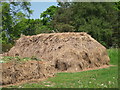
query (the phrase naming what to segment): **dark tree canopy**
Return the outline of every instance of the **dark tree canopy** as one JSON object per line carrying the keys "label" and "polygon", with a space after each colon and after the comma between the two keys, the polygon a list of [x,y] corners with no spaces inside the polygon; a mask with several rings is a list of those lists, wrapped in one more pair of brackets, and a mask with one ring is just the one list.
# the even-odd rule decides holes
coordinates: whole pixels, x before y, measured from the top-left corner
{"label": "dark tree canopy", "polygon": [[[60,32],[67,32],[65,31],[72,32],[70,31],[79,32],[87,32],[89,34],[105,46],[107,47],[111,47],[112,45],[117,43],[117,27],[118,23],[117,21],[118,17],[118,10],[114,8],[116,7],[120,7],[114,3],[104,2],[105,3],[95,2],[77,2],[69,3],[69,5],[67,1],[67,3],[62,2],[58,4],[61,6],[59,7],[56,14],[53,19],[53,20],[54,29],[56,29]],[[62,30],[62,27],[66,27],[64,28]],[[112,39],[115,38],[116,38],[116,39]]]}

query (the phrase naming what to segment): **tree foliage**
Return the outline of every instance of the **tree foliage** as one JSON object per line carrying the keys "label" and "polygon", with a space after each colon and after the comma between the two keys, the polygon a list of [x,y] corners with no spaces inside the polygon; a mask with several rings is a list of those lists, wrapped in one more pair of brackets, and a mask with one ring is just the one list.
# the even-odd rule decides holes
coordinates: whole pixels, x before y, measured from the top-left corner
{"label": "tree foliage", "polygon": [[32,5],[28,2],[3,2],[1,3],[2,7],[2,30],[1,34],[2,38],[2,43],[13,43],[13,41],[16,37],[17,34],[20,34],[18,30],[17,32],[18,28],[16,31],[15,26],[15,25],[25,18],[31,17],[30,16],[31,13],[32,15],[32,10],[30,10],[30,5]]}
{"label": "tree foliage", "polygon": [[[113,8],[117,5],[115,3],[111,3],[107,2],[108,3],[102,2],[103,3],[93,2],[71,2],[73,3],[65,2],[60,2],[59,5],[60,5],[58,10],[57,11],[57,12],[53,19],[53,23],[54,29],[56,29],[60,32],[64,32],[68,31],[69,33],[69,25],[70,26],[74,28],[73,31],[78,32],[86,32],[105,46],[107,47],[111,47],[112,45],[117,43],[117,38],[119,38],[115,36],[117,36],[117,25],[118,25],[117,21],[118,17],[118,13],[117,9]],[[61,29],[67,24],[69,24],[65,27],[68,27],[68,28],[65,28]],[[116,6],[119,7],[119,5]],[[58,26],[59,24],[59,28]],[[72,31],[72,28],[71,29]]]}
{"label": "tree foliage", "polygon": [[[30,2],[12,2],[6,1],[8,2],[1,2],[0,5],[0,14],[2,14],[2,18],[0,18],[2,21],[2,27],[0,27],[0,29],[2,29],[0,32],[0,40],[2,44],[2,49],[3,53],[5,51],[7,51],[13,46],[14,42],[15,39],[19,38],[19,37],[21,33],[20,29],[21,30],[20,28],[19,30],[19,26],[17,29],[17,24],[26,18],[29,18],[30,16],[31,13],[32,15],[32,10],[30,10],[30,4],[31,6]],[[23,27],[24,29],[24,26]]]}
{"label": "tree foliage", "polygon": [[43,25],[49,25],[53,18],[53,16],[54,16],[57,9],[57,7],[55,6],[49,6],[51,7],[47,8],[47,10],[42,13],[41,13],[40,17],[42,21]]}

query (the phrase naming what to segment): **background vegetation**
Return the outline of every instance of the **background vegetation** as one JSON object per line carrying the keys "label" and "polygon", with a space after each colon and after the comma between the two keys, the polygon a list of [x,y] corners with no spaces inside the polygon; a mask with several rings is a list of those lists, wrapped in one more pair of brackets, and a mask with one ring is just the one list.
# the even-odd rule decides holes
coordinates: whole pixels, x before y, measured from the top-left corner
{"label": "background vegetation", "polygon": [[21,35],[34,35],[42,33],[61,32],[86,32],[106,47],[108,48],[113,47],[119,47],[119,45],[118,45],[120,40],[117,40],[120,38],[119,31],[118,33],[119,29],[118,27],[120,26],[118,23],[120,18],[120,2],[73,2],[64,2],[64,0],[62,2],[58,2],[58,6],[51,6],[45,11],[40,15],[40,19],[29,19],[29,18],[33,11],[30,8],[31,5],[30,2],[2,2],[1,5],[3,7],[0,7],[0,13],[2,13],[2,27],[0,27],[2,30],[0,33],[1,40],[2,40],[3,51],[8,51],[14,44],[15,40],[17,40]]}

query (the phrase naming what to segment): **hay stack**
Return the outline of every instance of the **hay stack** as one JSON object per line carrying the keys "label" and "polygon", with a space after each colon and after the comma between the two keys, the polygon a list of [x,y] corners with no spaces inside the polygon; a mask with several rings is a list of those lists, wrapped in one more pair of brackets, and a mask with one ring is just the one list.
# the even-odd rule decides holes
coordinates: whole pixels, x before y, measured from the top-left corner
{"label": "hay stack", "polygon": [[108,65],[109,61],[109,58],[106,51],[106,48],[103,46],[89,35],[86,33],[82,32],[80,33],[58,33],[42,34],[30,36],[23,36],[19,39],[17,40],[16,44],[8,53],[9,56],[13,56],[28,57],[35,57],[41,59],[45,61],[49,61],[58,71],[78,71],[89,68],[99,67],[104,65]]}

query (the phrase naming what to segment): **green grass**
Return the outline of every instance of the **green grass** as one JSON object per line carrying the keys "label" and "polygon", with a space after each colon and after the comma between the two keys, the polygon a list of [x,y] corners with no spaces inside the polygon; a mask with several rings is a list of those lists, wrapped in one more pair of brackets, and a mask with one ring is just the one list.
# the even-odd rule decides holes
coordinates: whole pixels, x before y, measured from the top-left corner
{"label": "green grass", "polygon": [[117,67],[118,61],[118,49],[109,49],[108,52],[110,59],[111,59],[110,64],[115,65],[117,66],[108,67],[110,68],[105,68],[97,70],[93,70],[80,72],[72,73],[57,73],[55,76],[55,77],[48,78],[47,80],[36,83],[27,83],[17,86],[11,86],[9,87],[25,88],[117,88],[118,86],[118,81],[117,83],[118,77],[118,65]]}
{"label": "green grass", "polygon": [[110,58],[110,64],[114,65],[118,65],[118,55],[119,57],[118,53],[120,53],[120,49],[112,49],[114,48],[106,50],[108,51],[108,54]]}
{"label": "green grass", "polygon": [[1,63],[14,62],[12,61],[17,62],[19,62],[17,63],[21,62],[33,60],[37,60],[41,61],[41,59],[39,59],[33,56],[32,58],[27,57],[23,58],[18,57],[20,56],[13,57],[9,56],[5,56],[0,60],[0,64]]}

